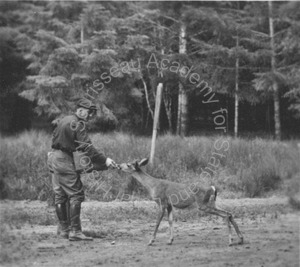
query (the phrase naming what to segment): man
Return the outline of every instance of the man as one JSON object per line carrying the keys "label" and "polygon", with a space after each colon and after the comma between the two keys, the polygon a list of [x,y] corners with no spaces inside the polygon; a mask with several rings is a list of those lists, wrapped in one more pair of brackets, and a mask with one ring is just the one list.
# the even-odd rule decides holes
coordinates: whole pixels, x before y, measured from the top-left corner
{"label": "man", "polygon": [[[105,157],[103,153],[98,152],[92,144],[86,130],[86,122],[96,114],[97,107],[89,100],[83,98],[77,102],[77,109],[75,114],[66,116],[59,121],[53,133],[52,144],[52,151],[48,153],[48,164],[49,168],[52,173],[52,183],[55,196],[55,202],[56,212],[59,222],[61,230],[59,234],[62,238],[67,238],[71,241],[84,240],[92,240],[92,238],[86,236],[82,233],[80,219],[81,204],[84,200],[84,192],[82,183],[80,179],[80,173],[76,170],[73,156],[73,152],[80,151],[93,162],[97,163],[97,170],[106,170],[109,166],[116,167],[116,163],[112,159]],[[70,205],[68,208],[68,200]]]}

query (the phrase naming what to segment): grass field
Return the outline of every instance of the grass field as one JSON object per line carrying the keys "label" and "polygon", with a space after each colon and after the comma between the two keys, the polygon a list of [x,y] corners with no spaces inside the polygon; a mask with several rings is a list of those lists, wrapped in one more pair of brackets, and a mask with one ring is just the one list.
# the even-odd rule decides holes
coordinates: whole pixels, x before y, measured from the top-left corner
{"label": "grass field", "polygon": [[[230,198],[267,196],[276,193],[285,193],[287,187],[294,191],[300,190],[298,182],[300,169],[297,141],[282,142],[260,139],[236,139],[224,136],[203,137],[199,136],[194,136],[182,138],[178,136],[164,135],[157,138],[154,166],[146,166],[146,171],[158,178],[166,179],[187,184],[195,182],[199,182],[204,185],[213,185],[217,186],[223,197]],[[46,161],[51,142],[51,136],[45,132],[33,131],[28,131],[13,137],[0,137],[0,192],[2,198],[18,199],[45,200],[51,196],[51,185]],[[96,180],[87,175],[82,177],[88,198],[92,199],[108,201],[130,195],[139,198],[144,198],[148,195],[141,186],[131,178],[115,170],[101,172],[100,177]],[[94,146],[119,163],[125,162],[149,156],[151,139],[147,137],[136,136],[120,133],[111,133],[109,134],[93,134],[92,139]]]}

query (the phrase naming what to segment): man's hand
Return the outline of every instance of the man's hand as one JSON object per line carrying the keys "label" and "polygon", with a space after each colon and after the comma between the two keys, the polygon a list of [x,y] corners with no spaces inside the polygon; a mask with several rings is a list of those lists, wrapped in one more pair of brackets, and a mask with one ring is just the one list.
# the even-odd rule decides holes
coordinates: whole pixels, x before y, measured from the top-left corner
{"label": "man's hand", "polygon": [[110,158],[107,158],[106,161],[106,166],[109,167],[118,168],[118,166],[115,162],[115,161]]}

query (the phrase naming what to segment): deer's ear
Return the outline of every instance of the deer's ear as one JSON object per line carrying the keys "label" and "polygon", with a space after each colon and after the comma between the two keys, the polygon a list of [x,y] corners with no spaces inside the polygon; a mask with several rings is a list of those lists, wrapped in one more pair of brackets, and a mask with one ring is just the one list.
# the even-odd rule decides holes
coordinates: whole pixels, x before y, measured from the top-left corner
{"label": "deer's ear", "polygon": [[139,164],[137,160],[134,164],[134,166],[135,170],[139,170],[140,168],[139,169]]}
{"label": "deer's ear", "polygon": [[148,162],[148,158],[146,158],[142,159],[139,163],[139,166],[143,166],[147,164]]}

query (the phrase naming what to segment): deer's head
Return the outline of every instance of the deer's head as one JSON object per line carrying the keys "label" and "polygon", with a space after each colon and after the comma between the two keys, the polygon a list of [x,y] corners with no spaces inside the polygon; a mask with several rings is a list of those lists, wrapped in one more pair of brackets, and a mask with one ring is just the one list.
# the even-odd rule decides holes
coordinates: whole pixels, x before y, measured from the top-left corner
{"label": "deer's head", "polygon": [[138,160],[128,163],[123,163],[119,165],[119,169],[123,171],[123,172],[130,173],[136,172],[140,170],[140,167],[146,165],[148,163],[148,159],[146,158],[143,159],[139,161]]}

